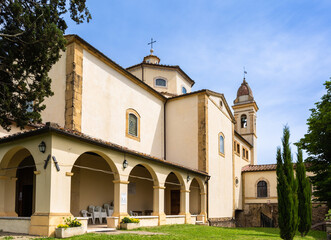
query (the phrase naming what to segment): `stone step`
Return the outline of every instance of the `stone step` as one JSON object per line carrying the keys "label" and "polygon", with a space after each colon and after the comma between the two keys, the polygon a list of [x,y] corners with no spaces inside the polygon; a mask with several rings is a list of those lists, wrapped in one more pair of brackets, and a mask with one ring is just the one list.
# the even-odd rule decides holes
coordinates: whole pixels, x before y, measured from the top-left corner
{"label": "stone step", "polygon": [[100,232],[111,232],[116,231],[116,228],[88,228],[87,231],[87,233]]}
{"label": "stone step", "polygon": [[210,224],[206,223],[202,222],[204,221],[196,221],[197,222],[194,224],[198,225],[202,225],[207,226]]}

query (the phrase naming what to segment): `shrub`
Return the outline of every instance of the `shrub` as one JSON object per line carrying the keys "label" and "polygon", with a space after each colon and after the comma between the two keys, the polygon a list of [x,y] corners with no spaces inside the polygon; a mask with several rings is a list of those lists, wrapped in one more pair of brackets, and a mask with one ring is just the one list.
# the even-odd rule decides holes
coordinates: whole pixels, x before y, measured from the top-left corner
{"label": "shrub", "polygon": [[65,224],[66,224],[70,227],[80,227],[82,225],[80,221],[77,220],[77,218],[71,219],[73,218],[69,217],[64,219]]}
{"label": "shrub", "polygon": [[80,227],[82,225],[80,221],[78,220],[76,219],[78,218],[71,219],[73,218],[69,217],[67,218],[62,218],[64,219],[64,223],[66,224],[60,224],[56,227],[59,228],[65,228],[65,229],[69,227],[69,228],[74,227]]}
{"label": "shrub", "polygon": [[139,223],[140,221],[141,220],[133,218],[125,217],[124,217],[121,222],[122,223]]}
{"label": "shrub", "polygon": [[59,228],[63,228],[67,229],[69,226],[66,224],[60,224],[56,227]]}
{"label": "shrub", "polygon": [[327,214],[324,216],[326,216],[325,221],[331,221],[331,209],[329,209]]}

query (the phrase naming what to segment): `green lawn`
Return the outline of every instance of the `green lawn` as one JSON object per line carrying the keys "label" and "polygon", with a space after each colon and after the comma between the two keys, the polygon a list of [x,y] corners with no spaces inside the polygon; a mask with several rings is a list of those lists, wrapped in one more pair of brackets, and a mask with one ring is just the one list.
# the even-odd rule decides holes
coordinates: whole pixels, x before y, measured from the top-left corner
{"label": "green lawn", "polygon": [[[141,228],[137,231],[144,231],[165,233],[167,235],[149,235],[123,234],[117,235],[95,234],[87,234],[70,238],[75,240],[82,239],[234,239],[245,240],[252,239],[256,240],[267,239],[281,239],[279,236],[279,229],[273,228],[224,228],[204,226],[190,225],[167,225],[169,226],[164,226],[149,228]],[[326,239],[326,233],[319,231],[311,231],[308,236],[302,238],[298,235],[294,238],[298,240],[301,239]]]}

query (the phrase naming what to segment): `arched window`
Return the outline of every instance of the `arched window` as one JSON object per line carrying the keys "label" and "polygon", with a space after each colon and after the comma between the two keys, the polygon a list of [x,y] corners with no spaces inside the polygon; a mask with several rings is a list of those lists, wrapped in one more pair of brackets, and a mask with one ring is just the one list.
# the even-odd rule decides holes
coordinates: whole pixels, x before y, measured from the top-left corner
{"label": "arched window", "polygon": [[263,181],[259,181],[257,185],[257,197],[260,198],[264,197],[268,197],[267,190],[267,182],[262,180]]}
{"label": "arched window", "polygon": [[138,113],[134,110],[132,109],[128,109],[126,113],[126,136],[135,140],[140,141],[140,117]]}
{"label": "arched window", "polygon": [[219,133],[219,154],[222,156],[224,156],[225,153],[224,148],[224,137],[223,133]]}
{"label": "arched window", "polygon": [[247,117],[244,113],[241,117],[241,128],[247,128]]}
{"label": "arched window", "polygon": [[129,134],[134,135],[132,136],[137,136],[138,134],[138,120],[137,116],[133,115],[135,114],[130,113],[129,116]]}
{"label": "arched window", "polygon": [[182,87],[182,94],[186,94],[187,92],[186,88],[184,87]]}
{"label": "arched window", "polygon": [[167,80],[161,78],[157,78],[156,80],[155,78],[155,86],[160,87],[167,87]]}

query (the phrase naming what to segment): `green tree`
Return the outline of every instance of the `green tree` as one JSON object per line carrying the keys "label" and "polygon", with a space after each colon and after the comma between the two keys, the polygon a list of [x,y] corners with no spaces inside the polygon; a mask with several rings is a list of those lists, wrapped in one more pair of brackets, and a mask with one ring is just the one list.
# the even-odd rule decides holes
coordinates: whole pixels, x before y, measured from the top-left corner
{"label": "green tree", "polygon": [[324,85],[325,85],[327,91],[325,95],[323,95],[320,102],[315,103],[316,108],[310,109],[312,115],[307,119],[308,131],[297,145],[308,152],[308,157],[305,161],[308,165],[307,171],[313,172],[315,174],[311,178],[312,185],[314,186],[314,190],[313,194],[318,201],[323,201],[327,202],[328,207],[331,208],[331,81],[326,81]]}
{"label": "green tree", "polygon": [[302,237],[308,234],[309,231],[311,227],[311,217],[312,212],[311,195],[311,185],[309,181],[309,179],[306,175],[306,173],[305,164],[303,163],[302,150],[298,147],[297,159],[296,172],[296,176],[298,184],[298,217],[299,221],[298,230],[301,234]]}
{"label": "green tree", "polygon": [[297,187],[297,183],[294,177],[293,165],[292,161],[290,145],[289,140],[290,136],[290,132],[288,126],[285,126],[283,130],[283,136],[282,141],[283,151],[282,153],[280,147],[277,148],[277,182],[278,204],[278,210],[279,214],[278,219],[280,231],[280,235],[282,239],[288,240],[292,240],[294,237],[297,229],[298,217],[298,210]]}
{"label": "green tree", "polygon": [[85,5],[85,0],[70,0],[67,5],[67,0],[0,0],[0,125],[5,129],[9,131],[13,120],[22,129],[28,122],[41,122],[40,112],[45,108],[43,102],[46,97],[52,96],[51,85],[51,80],[48,76],[48,73],[51,68],[60,58],[60,50],[64,51],[66,42],[63,34],[68,27],[64,19],[65,14],[69,11],[71,19],[78,24],[91,19],[91,15]]}

